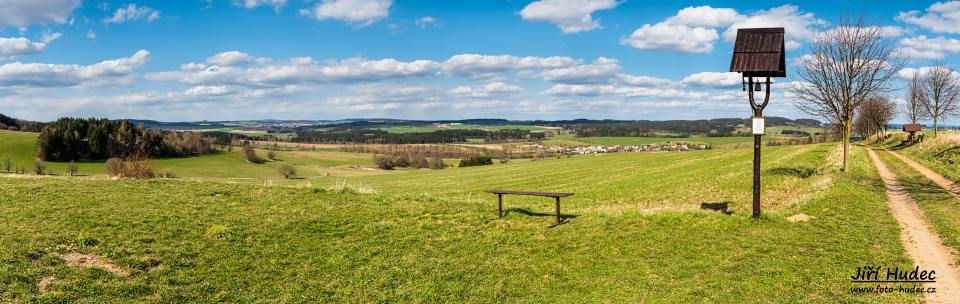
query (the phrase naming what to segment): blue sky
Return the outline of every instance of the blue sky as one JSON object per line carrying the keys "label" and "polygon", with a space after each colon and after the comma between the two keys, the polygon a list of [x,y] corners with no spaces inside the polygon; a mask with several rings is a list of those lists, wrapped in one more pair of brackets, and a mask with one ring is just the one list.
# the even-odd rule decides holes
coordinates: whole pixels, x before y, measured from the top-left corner
{"label": "blue sky", "polygon": [[[861,15],[882,27],[910,59],[909,69],[921,68],[938,59],[954,65],[960,52],[960,2],[884,1],[829,1],[809,2],[553,0],[526,1],[282,0],[136,1],[0,0],[0,113],[29,119],[48,120],[63,116],[87,116],[168,120],[297,119],[334,119],[364,117],[420,119],[496,118],[527,119],[613,118],[618,119],[684,119],[750,116],[749,110],[735,74],[727,73],[735,28],[781,26],[787,29],[789,59],[801,56],[814,33],[832,28],[842,17]],[[793,106],[782,79],[766,114],[804,118]]]}

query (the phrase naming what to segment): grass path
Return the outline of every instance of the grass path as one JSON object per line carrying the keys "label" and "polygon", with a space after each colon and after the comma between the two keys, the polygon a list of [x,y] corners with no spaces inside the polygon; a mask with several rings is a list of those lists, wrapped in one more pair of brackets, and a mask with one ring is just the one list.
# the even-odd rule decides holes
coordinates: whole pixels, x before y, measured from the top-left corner
{"label": "grass path", "polygon": [[960,303],[960,273],[952,264],[952,254],[949,248],[943,245],[938,235],[932,231],[924,220],[923,212],[918,208],[916,203],[900,183],[896,175],[890,171],[873,150],[869,150],[868,153],[879,173],[885,185],[891,214],[895,217],[902,230],[901,239],[906,250],[911,259],[923,269],[931,269],[936,271],[936,281],[937,292],[925,294],[928,301],[935,303]]}

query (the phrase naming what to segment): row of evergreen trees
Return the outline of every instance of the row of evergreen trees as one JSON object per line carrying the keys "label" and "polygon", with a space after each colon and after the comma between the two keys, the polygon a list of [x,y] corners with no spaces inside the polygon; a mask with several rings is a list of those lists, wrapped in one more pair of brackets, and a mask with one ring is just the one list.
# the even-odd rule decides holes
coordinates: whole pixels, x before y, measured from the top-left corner
{"label": "row of evergreen trees", "polygon": [[113,121],[101,119],[62,118],[54,122],[45,124],[40,133],[37,143],[38,158],[49,161],[100,160],[116,157],[121,158],[137,157],[146,158],[165,156],[185,156],[213,153],[212,141],[201,134],[189,132],[165,132],[157,129],[149,130],[142,125],[137,126],[127,121]]}

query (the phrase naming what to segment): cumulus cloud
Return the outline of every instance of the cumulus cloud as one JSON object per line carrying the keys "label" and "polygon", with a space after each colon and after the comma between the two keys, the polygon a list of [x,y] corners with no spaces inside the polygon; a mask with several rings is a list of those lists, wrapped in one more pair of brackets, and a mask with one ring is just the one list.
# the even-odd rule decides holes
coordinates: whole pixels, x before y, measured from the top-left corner
{"label": "cumulus cloud", "polygon": [[635,87],[618,86],[607,84],[557,84],[541,93],[545,95],[564,96],[587,96],[616,95],[624,97],[646,97],[669,98],[674,98],[697,99],[706,97],[708,93],[700,92],[694,92],[677,89],[665,88]]}
{"label": "cumulus cloud", "polygon": [[34,42],[24,37],[12,38],[4,38],[0,37],[0,58],[7,58],[15,56],[34,54],[42,52],[46,46],[46,42]]}
{"label": "cumulus cloud", "polygon": [[960,53],[960,40],[952,38],[941,37],[929,38],[924,35],[919,35],[921,36],[904,38],[899,41],[901,49],[905,55],[911,58],[922,59],[940,59],[949,53]]}
{"label": "cumulus cloud", "polygon": [[495,77],[499,73],[513,69],[523,70],[528,69],[550,69],[568,67],[583,63],[582,61],[568,57],[557,56],[549,57],[538,57],[534,56],[522,57],[507,55],[459,54],[451,57],[442,64],[442,69],[446,74],[474,79]]}
{"label": "cumulus cloud", "polygon": [[914,10],[899,13],[896,19],[905,23],[912,24],[931,31],[939,33],[960,34],[960,1],[948,1],[946,2],[937,2],[925,9],[926,13],[921,13],[920,11]]}
{"label": "cumulus cloud", "polygon": [[682,83],[686,85],[720,88],[727,88],[740,86],[742,82],[742,78],[739,73],[725,72],[701,72],[689,75],[682,80]]}
{"label": "cumulus cloud", "polygon": [[81,0],[0,0],[0,27],[6,26],[23,27],[37,24],[60,23],[66,23],[69,18],[77,7],[81,4]]}
{"label": "cumulus cloud", "polygon": [[520,14],[523,20],[532,21],[542,21],[552,23],[556,25],[566,34],[593,30],[601,27],[600,23],[593,19],[591,14],[596,11],[610,9],[615,7],[621,3],[615,0],[540,0],[529,4],[521,10]]}
{"label": "cumulus cloud", "polygon": [[206,62],[214,65],[229,66],[248,63],[257,59],[257,58],[245,53],[237,51],[228,51],[226,52],[219,53],[207,58]]}
{"label": "cumulus cloud", "polygon": [[255,8],[261,6],[272,6],[275,10],[279,10],[286,4],[287,0],[234,0],[233,3],[234,5],[239,6],[250,9]]}
{"label": "cumulus cloud", "polygon": [[673,51],[687,53],[708,53],[712,51],[714,42],[719,38],[717,31],[711,28],[697,27],[693,27],[685,25],[676,25],[668,23],[659,23],[652,25],[646,24],[637,29],[628,37],[624,37],[620,39],[621,44],[629,45],[635,48],[643,50],[654,50]]}
{"label": "cumulus cloud", "polygon": [[[271,87],[300,84],[368,82],[383,80],[427,76],[435,71],[439,66],[438,62],[427,60],[420,60],[405,62],[392,59],[370,60],[358,57],[344,60],[321,63],[309,57],[296,57],[283,61],[257,60],[246,54],[238,52],[227,52],[211,56],[207,61],[212,65],[193,63],[182,65],[180,70],[146,74],[147,79],[162,81],[174,81],[197,85],[241,85],[251,87]],[[249,63],[249,66],[235,66],[240,63]]]}
{"label": "cumulus cloud", "polygon": [[698,7],[687,7],[681,10],[674,16],[666,20],[666,23],[678,25],[696,26],[703,27],[724,27],[746,18],[731,8],[714,8],[710,6],[700,6]]}
{"label": "cumulus cloud", "polygon": [[559,83],[577,83],[581,84],[588,83],[602,83],[607,82],[619,72],[620,66],[618,60],[604,57],[599,57],[593,63],[549,70],[542,72],[540,75],[547,81]]}
{"label": "cumulus cloud", "polygon": [[155,21],[159,18],[160,12],[150,7],[145,6],[141,6],[131,3],[116,10],[112,16],[108,17],[103,20],[104,24],[117,23],[121,23],[133,21],[145,20],[149,22]]}
{"label": "cumulus cloud", "polygon": [[331,19],[345,21],[360,27],[367,26],[389,16],[389,10],[394,0],[324,0],[311,10],[301,10],[301,14],[308,15],[320,20],[326,20]]}
{"label": "cumulus cloud", "polygon": [[450,93],[455,95],[476,98],[483,98],[498,95],[523,91],[521,87],[501,82],[491,82],[479,87],[460,86],[450,90]]}
{"label": "cumulus cloud", "polygon": [[724,31],[723,36],[726,41],[733,42],[736,38],[737,30],[741,28],[780,27],[785,27],[785,47],[789,50],[799,48],[802,42],[810,40],[817,31],[818,27],[827,25],[826,21],[815,17],[814,13],[808,13],[800,11],[798,6],[788,4],[767,10],[761,10],[740,21],[733,23]]}
{"label": "cumulus cloud", "polygon": [[139,68],[149,60],[150,54],[147,50],[141,50],[129,57],[109,60],[86,66],[75,65],[13,62],[0,66],[0,87],[64,87],[113,85],[130,83],[133,79],[135,69]]}

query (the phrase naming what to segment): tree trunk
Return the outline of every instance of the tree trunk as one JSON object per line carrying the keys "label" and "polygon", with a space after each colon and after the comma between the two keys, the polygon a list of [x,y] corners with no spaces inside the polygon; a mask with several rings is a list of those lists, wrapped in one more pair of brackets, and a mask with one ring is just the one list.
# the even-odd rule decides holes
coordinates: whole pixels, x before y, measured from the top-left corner
{"label": "tree trunk", "polygon": [[842,133],[843,133],[843,159],[842,164],[841,171],[846,172],[848,168],[848,158],[850,142],[850,138],[852,130],[852,122],[848,119],[845,123]]}
{"label": "tree trunk", "polygon": [[935,116],[933,118],[934,125],[933,123],[934,129],[934,138],[937,138],[938,132],[938,118],[939,117]]}

